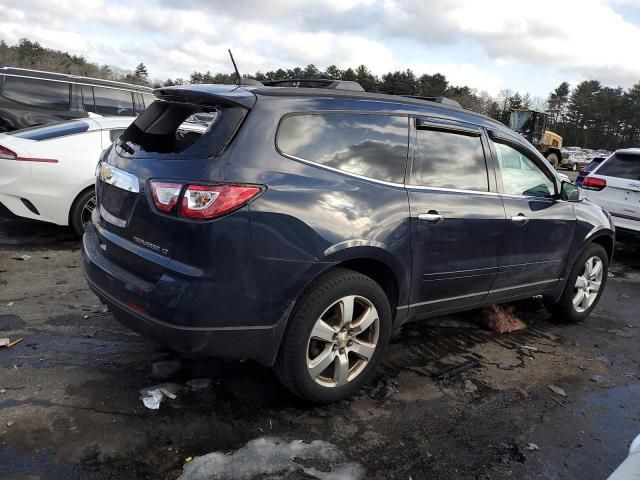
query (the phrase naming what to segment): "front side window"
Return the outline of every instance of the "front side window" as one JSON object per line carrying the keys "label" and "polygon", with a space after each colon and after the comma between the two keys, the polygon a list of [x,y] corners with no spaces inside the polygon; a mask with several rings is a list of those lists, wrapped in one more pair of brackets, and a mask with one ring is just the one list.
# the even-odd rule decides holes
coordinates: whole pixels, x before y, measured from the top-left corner
{"label": "front side window", "polygon": [[547,198],[552,196],[555,191],[554,184],[532,160],[517,150],[506,144],[494,142],[493,144],[496,152],[500,172],[505,193],[511,195],[524,196],[543,197]]}
{"label": "front side window", "polygon": [[404,183],[408,146],[408,117],[402,116],[346,113],[329,113],[327,114],[304,114],[287,116],[282,120],[277,133],[277,146],[282,153],[350,173],[394,183]]}
{"label": "front side window", "polygon": [[489,187],[485,157],[480,136],[454,132],[422,128],[417,130],[417,146],[413,164],[411,180],[412,184],[430,187],[480,191],[488,191]]}
{"label": "front side window", "polygon": [[95,107],[95,112],[98,114],[108,116],[135,116],[132,96],[132,92],[124,90],[120,90],[111,88],[98,87],[94,87]]}
{"label": "front side window", "polygon": [[603,163],[601,167],[597,170],[596,174],[606,176],[616,177],[631,180],[640,180],[640,155],[617,152]]}
{"label": "front side window", "polygon": [[57,110],[68,110],[70,106],[70,84],[66,82],[53,81],[20,77],[5,76],[2,91],[2,96],[10,100],[26,105],[39,108]]}

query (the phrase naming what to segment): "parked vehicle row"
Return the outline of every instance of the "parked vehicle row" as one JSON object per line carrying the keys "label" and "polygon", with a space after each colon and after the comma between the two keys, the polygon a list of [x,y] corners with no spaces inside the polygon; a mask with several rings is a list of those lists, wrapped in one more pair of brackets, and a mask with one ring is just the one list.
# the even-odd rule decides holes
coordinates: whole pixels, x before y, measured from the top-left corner
{"label": "parked vehicle row", "polygon": [[[542,294],[553,313],[567,321],[583,320],[592,310],[603,292],[615,233],[611,218],[602,208],[580,198],[578,188],[564,180],[526,139],[499,123],[436,99],[431,101],[345,90],[336,81],[331,89],[197,85],[158,89],[157,98],[101,156],[96,184],[97,204],[83,239],[83,265],[88,284],[122,323],[179,351],[252,359],[273,367],[284,384],[302,398],[322,403],[350,396],[372,375],[384,352],[392,329],[409,321]],[[203,119],[210,122],[205,129],[192,127]],[[191,117],[189,130],[180,128]]]}

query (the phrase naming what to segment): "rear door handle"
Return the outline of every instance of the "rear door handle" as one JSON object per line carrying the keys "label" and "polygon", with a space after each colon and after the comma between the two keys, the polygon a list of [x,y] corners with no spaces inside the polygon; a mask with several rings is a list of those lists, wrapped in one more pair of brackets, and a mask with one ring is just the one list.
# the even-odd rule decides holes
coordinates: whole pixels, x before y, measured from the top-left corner
{"label": "rear door handle", "polygon": [[524,225],[530,220],[523,214],[521,213],[519,214],[511,217],[511,220],[520,226]]}
{"label": "rear door handle", "polygon": [[444,220],[444,216],[434,211],[430,211],[427,213],[422,213],[417,216],[418,220],[425,221],[431,224],[435,224],[439,223]]}

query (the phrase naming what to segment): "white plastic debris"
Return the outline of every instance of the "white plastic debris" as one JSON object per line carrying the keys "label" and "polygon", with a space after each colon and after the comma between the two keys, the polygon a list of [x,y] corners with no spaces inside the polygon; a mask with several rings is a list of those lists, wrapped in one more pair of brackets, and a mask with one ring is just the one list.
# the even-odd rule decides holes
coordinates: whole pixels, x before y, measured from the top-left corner
{"label": "white plastic debris", "polygon": [[261,437],[250,441],[243,447],[230,454],[215,452],[194,458],[184,465],[182,474],[178,480],[248,480],[256,478],[265,478],[266,475],[279,477],[288,473],[301,473],[307,478],[322,480],[359,480],[364,478],[365,469],[357,463],[343,461],[343,454],[331,443],[319,440],[308,443],[296,440],[290,442],[276,437]]}
{"label": "white plastic debris", "polygon": [[145,407],[149,409],[158,410],[163,398],[166,397],[173,400],[177,398],[177,393],[181,390],[181,386],[177,384],[166,383],[156,386],[147,388],[140,390],[140,396]]}
{"label": "white plastic debris", "polygon": [[531,451],[535,451],[539,450],[539,448],[537,444],[533,443],[528,443],[526,447],[527,450]]}
{"label": "white plastic debris", "polygon": [[561,388],[557,386],[553,385],[547,385],[548,388],[554,393],[563,397],[565,397],[567,396],[565,391]]}

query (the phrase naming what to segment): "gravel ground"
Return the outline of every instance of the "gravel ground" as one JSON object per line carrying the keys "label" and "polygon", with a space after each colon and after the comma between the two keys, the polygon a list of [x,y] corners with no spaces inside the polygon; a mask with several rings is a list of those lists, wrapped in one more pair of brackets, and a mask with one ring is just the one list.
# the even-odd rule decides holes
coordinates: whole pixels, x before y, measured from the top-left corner
{"label": "gravel ground", "polygon": [[[357,397],[327,407],[308,407],[289,395],[268,370],[251,362],[233,362],[177,355],[117,324],[86,286],[81,269],[78,243],[68,230],[14,219],[0,218],[0,336],[24,340],[10,349],[0,348],[0,479],[175,479],[181,476],[187,458],[193,457],[182,478],[267,478],[255,472],[272,464],[284,479],[336,478],[397,479],[557,479],[604,479],[624,457],[629,443],[640,431],[640,371],[638,299],[640,295],[640,241],[628,238],[618,245],[608,284],[598,308],[585,323],[570,325],[553,323],[537,299],[517,304],[516,312],[529,328],[500,336],[479,325],[479,311],[408,325],[395,334],[378,375]],[[139,390],[166,382],[177,392],[175,399],[164,398],[158,411],[144,408]],[[433,373],[471,359],[480,365],[449,380],[435,381]],[[258,456],[272,451],[281,453],[278,463]],[[195,459],[214,451],[222,454]]]}

